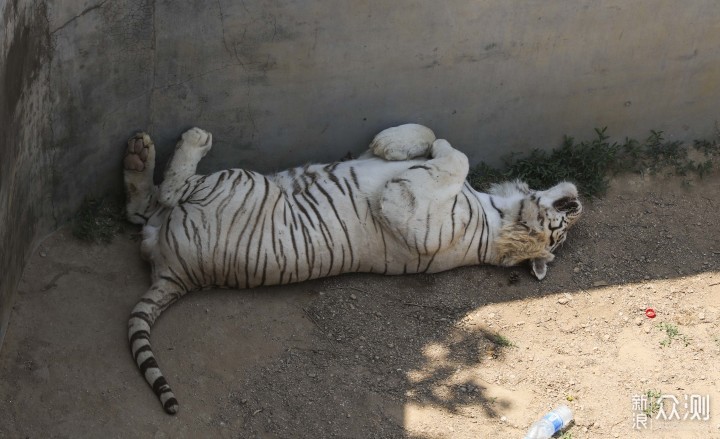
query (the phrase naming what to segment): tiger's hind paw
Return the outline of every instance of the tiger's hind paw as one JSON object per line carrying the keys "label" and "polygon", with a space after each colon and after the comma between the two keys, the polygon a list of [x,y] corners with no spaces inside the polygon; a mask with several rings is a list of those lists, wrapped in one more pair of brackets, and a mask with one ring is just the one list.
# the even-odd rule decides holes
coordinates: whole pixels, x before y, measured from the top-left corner
{"label": "tiger's hind paw", "polygon": [[123,162],[124,170],[129,171],[142,172],[148,169],[152,172],[154,165],[154,145],[149,135],[143,132],[139,132],[127,141],[127,148]]}

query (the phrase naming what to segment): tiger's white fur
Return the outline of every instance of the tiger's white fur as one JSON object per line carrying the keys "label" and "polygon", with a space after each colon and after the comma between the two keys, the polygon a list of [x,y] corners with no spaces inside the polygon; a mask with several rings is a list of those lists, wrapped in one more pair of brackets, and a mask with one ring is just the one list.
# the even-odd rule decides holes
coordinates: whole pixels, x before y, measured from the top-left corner
{"label": "tiger's white fur", "polygon": [[161,312],[187,292],[213,286],[239,288],[289,283],[350,272],[370,272],[387,274],[432,273],[470,264],[514,265],[528,260],[538,280],[546,276],[546,263],[553,260],[553,251],[565,240],[567,229],[576,221],[582,210],[574,184],[562,183],[546,191],[532,191],[522,182],[510,182],[494,186],[487,194],[474,191],[465,180],[468,170],[468,158],[424,126],[409,124],[384,130],[375,137],[367,154],[357,160],[303,166],[268,176],[241,169],[231,169],[204,176],[195,175],[197,164],[211,147],[211,135],[195,127],[182,135],[159,188],[153,185],[154,145],[147,134],[141,133],[129,140],[125,164],[128,219],[143,225],[142,254],[151,262],[153,284],[134,309],[129,320],[128,336],[135,361],[168,413],[177,413],[178,403],[160,371],[150,347],[150,328]]}

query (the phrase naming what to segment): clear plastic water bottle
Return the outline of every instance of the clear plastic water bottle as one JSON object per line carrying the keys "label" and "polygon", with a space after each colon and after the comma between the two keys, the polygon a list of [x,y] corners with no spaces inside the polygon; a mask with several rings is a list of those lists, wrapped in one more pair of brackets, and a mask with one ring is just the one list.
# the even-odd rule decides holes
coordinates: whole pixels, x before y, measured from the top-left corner
{"label": "clear plastic water bottle", "polygon": [[565,405],[561,405],[533,424],[524,439],[549,439],[556,433],[568,425],[573,417],[571,409]]}

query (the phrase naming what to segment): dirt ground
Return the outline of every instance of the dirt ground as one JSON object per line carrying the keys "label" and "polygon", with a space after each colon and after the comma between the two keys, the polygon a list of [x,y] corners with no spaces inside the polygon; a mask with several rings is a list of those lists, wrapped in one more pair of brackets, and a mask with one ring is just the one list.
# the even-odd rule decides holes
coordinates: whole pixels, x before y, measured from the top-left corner
{"label": "dirt ground", "polygon": [[[350,275],[287,286],[238,291],[208,291],[189,295],[162,315],[151,336],[158,360],[182,405],[178,416],[166,415],[131,360],[125,336],[128,312],[149,284],[148,267],[139,259],[139,244],[129,231],[108,246],[80,244],[64,229],[45,239],[27,267],[0,359],[0,438],[77,438],[81,437],[220,438],[521,438],[531,423],[557,404],[568,404],[576,418],[564,438],[720,438],[720,175],[686,184],[678,178],[625,177],[616,181],[606,198],[585,203],[585,213],[542,282],[534,281],[527,268],[467,267],[440,274],[393,277]],[[644,398],[650,390],[666,396],[661,408],[648,406],[647,429],[640,426]],[[655,309],[656,319],[646,317],[647,307]]]}

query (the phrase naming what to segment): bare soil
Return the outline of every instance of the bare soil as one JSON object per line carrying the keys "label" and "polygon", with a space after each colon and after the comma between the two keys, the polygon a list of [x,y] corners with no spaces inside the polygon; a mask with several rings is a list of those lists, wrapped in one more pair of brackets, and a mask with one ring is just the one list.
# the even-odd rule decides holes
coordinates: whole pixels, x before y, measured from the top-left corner
{"label": "bare soil", "polygon": [[[436,275],[398,276],[350,275],[287,286],[238,291],[218,290],[191,294],[169,309],[158,322],[151,337],[159,362],[179,399],[182,411],[174,417],[165,414],[132,362],[125,337],[128,312],[149,284],[148,267],[140,260],[137,239],[130,230],[107,245],[87,245],[75,240],[65,228],[44,240],[26,269],[0,358],[0,438],[142,437],[165,438],[219,437],[224,438],[521,438],[531,423],[557,404],[570,405],[576,417],[565,438],[720,438],[720,176],[713,175],[702,180],[631,176],[616,179],[606,198],[585,203],[585,213],[541,283],[532,278],[527,268],[467,267]],[[652,390],[677,397],[679,420],[655,419],[660,411],[649,417],[648,429],[634,429],[633,422],[639,412],[632,399]],[[692,395],[709,395],[708,420],[681,419],[692,410]],[[673,325],[679,333],[669,340],[660,323]],[[645,308],[653,308],[658,316],[648,319]],[[662,412],[671,414],[671,405],[663,404]]]}

